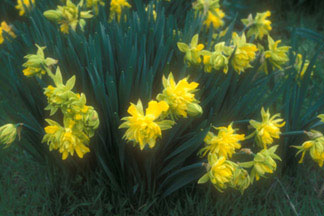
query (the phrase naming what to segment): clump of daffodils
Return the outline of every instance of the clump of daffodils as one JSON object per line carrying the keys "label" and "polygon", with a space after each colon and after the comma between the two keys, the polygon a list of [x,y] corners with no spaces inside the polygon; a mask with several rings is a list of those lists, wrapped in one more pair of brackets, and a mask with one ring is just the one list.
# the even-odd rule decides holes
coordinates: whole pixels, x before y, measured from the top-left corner
{"label": "clump of daffodils", "polygon": [[273,143],[273,139],[279,139],[279,137],[281,133],[280,128],[284,126],[285,124],[284,120],[280,118],[280,114],[278,113],[272,116],[270,114],[269,110],[265,111],[263,107],[262,106],[261,113],[262,121],[260,122],[253,120],[250,121],[250,125],[255,129],[256,142],[265,149],[270,145]]}
{"label": "clump of daffodils", "polygon": [[186,44],[181,42],[178,42],[177,45],[180,51],[185,53],[184,59],[187,64],[189,65],[193,64],[194,65],[200,64],[202,61],[202,57],[201,59],[202,53],[201,51],[204,49],[204,45],[202,44],[198,44],[199,36],[198,34],[197,34],[193,36],[191,41],[189,45]]}
{"label": "clump of daffodils", "polygon": [[235,48],[235,51],[232,57],[231,62],[232,65],[235,71],[240,74],[242,71],[243,73],[245,69],[250,68],[252,67],[250,63],[255,59],[256,53],[258,49],[255,45],[251,43],[247,43],[246,40],[245,33],[243,33],[240,37],[235,31],[232,36],[232,43]]}
{"label": "clump of daffodils", "polygon": [[170,120],[164,120],[163,116],[169,109],[169,105],[164,101],[157,102],[153,100],[149,102],[148,106],[144,114],[143,106],[141,100],[139,100],[136,105],[131,103],[130,107],[128,109],[128,113],[132,116],[122,118],[125,122],[121,124],[119,128],[127,128],[124,137],[126,140],[135,142],[134,144],[138,143],[142,151],[147,144],[151,149],[155,146],[157,138],[161,137],[162,135],[161,131],[171,128],[174,122]]}
{"label": "clump of daffodils", "polygon": [[255,36],[255,38],[260,39],[262,39],[265,35],[269,35],[269,33],[272,29],[270,20],[267,20],[268,17],[270,17],[271,13],[270,11],[267,11],[263,13],[257,13],[254,19],[253,20],[252,14],[249,14],[248,18],[244,19],[241,20],[247,29],[248,27],[247,36],[248,37]]}
{"label": "clump of daffodils", "polygon": [[197,87],[199,84],[195,82],[188,82],[188,78],[184,78],[177,83],[175,81],[172,73],[170,73],[167,79],[164,75],[162,81],[164,89],[162,93],[157,96],[157,101],[164,101],[170,106],[169,112],[172,116],[176,118],[180,117],[195,116],[202,113],[202,109],[199,104],[199,101],[195,97],[194,93],[198,91]]}
{"label": "clump of daffodils", "polygon": [[283,65],[287,63],[289,61],[288,52],[290,48],[289,46],[284,46],[278,47],[278,44],[282,41],[280,40],[275,41],[270,37],[272,36],[268,35],[268,51],[267,49],[264,53],[264,57],[263,64],[260,66],[263,67],[266,74],[268,74],[268,69],[267,62],[268,60],[272,67],[272,69],[277,69],[281,70]]}
{"label": "clump of daffodils", "polygon": [[110,18],[109,16],[110,21],[111,21],[116,18],[119,23],[121,18],[122,12],[125,8],[131,8],[131,6],[128,2],[127,0],[111,0],[110,7]]}
{"label": "clump of daffodils", "polygon": [[32,8],[35,3],[35,0],[17,0],[17,5],[15,7],[18,11],[19,9],[19,15],[22,16],[29,10]]}
{"label": "clump of daffodils", "polygon": [[204,22],[203,24],[208,28],[211,26],[216,29],[224,25],[224,23],[223,19],[225,15],[225,14],[220,8],[219,0],[198,0],[194,3],[193,4],[193,9],[197,12],[199,12],[203,14],[204,18]]}
{"label": "clump of daffodils", "polygon": [[27,61],[24,65],[26,68],[23,72],[26,77],[37,76],[41,78],[41,76],[47,73],[54,83],[54,86],[50,85],[45,89],[44,93],[47,98],[48,105],[45,109],[50,111],[50,116],[53,116],[59,109],[63,116],[63,127],[59,123],[50,119],[46,119],[46,122],[50,125],[45,127],[45,134],[42,141],[48,144],[50,150],[58,150],[62,155],[62,159],[65,160],[70,155],[74,156],[74,151],[81,158],[83,158],[84,154],[90,151],[89,147],[90,138],[94,136],[95,131],[99,125],[99,120],[98,115],[92,106],[86,106],[86,95],[75,93],[71,90],[74,88],[76,78],[73,76],[64,84],[59,66],[56,69],[55,75],[51,70],[50,66],[57,63],[57,61],[51,58],[45,58],[43,50],[46,48],[37,46],[38,48],[37,54],[26,55]]}
{"label": "clump of daffodils", "polygon": [[88,19],[93,17],[93,16],[90,11],[81,11],[80,9],[83,5],[83,0],[77,5],[76,5],[70,0],[66,0],[66,5],[62,6],[58,6],[56,10],[49,10],[44,12],[44,16],[48,19],[59,24],[60,24],[60,31],[68,35],[70,27],[73,31],[76,31],[77,26],[79,26],[83,32],[84,26],[85,28],[86,23],[85,19]]}
{"label": "clump of daffodils", "polygon": [[2,21],[0,27],[0,43],[1,45],[4,41],[4,32],[11,36],[13,38],[17,37],[16,36],[14,32],[13,32],[11,27],[4,21]]}
{"label": "clump of daffodils", "polygon": [[232,124],[231,124],[227,127],[214,127],[215,130],[218,130],[218,134],[216,136],[213,132],[209,131],[204,140],[206,146],[200,150],[200,154],[204,157],[207,153],[216,154],[217,156],[227,158],[225,159],[231,158],[236,149],[240,149],[241,147],[240,141],[242,141],[246,138],[244,134],[236,134],[235,132],[236,130],[232,128]]}

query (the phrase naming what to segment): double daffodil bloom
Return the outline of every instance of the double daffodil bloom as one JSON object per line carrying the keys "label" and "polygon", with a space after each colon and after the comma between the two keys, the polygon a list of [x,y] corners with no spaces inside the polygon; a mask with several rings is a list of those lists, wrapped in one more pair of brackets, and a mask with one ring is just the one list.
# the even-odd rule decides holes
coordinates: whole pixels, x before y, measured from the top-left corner
{"label": "double daffodil bloom", "polygon": [[26,13],[26,11],[31,9],[33,5],[34,3],[35,5],[35,0],[17,0],[17,5],[15,7],[18,11],[19,9],[19,15],[22,16]]}
{"label": "double daffodil bloom", "polygon": [[224,21],[222,19],[224,18],[225,14],[221,9],[217,8],[211,11],[208,11],[208,14],[203,24],[207,26],[208,29],[210,26],[211,25],[216,29],[224,25]]}
{"label": "double daffodil bloom", "polygon": [[13,32],[11,27],[8,25],[7,24],[5,21],[2,21],[0,27],[0,43],[1,45],[4,41],[4,32],[5,32],[11,36],[13,38],[17,37],[16,36],[14,32]]}
{"label": "double daffodil bloom", "polygon": [[111,0],[110,7],[110,21],[111,21],[115,18],[117,18],[117,21],[120,22],[121,14],[122,14],[122,10],[126,8],[131,8],[131,6],[128,2],[127,0]]}
{"label": "double daffodil bloom", "polygon": [[19,124],[6,124],[0,127],[0,144],[2,144],[6,145],[5,148],[10,146],[10,144],[14,142],[16,138],[17,134],[17,126],[19,126]]}
{"label": "double daffodil bloom", "polygon": [[202,51],[204,67],[205,72],[211,72],[212,69],[218,70],[222,70],[226,75],[228,71],[228,65],[229,57],[231,54],[233,50],[231,47],[229,47],[225,46],[225,42],[221,42],[217,44],[216,44],[214,48],[215,50],[216,51],[212,52],[204,50]]}
{"label": "double daffodil bloom", "polygon": [[238,165],[241,167],[248,168],[253,167],[250,175],[251,183],[253,183],[254,177],[257,181],[261,178],[259,177],[264,177],[266,173],[272,173],[276,170],[277,166],[275,160],[280,160],[281,162],[281,158],[275,153],[276,149],[277,151],[278,145],[276,145],[268,149],[264,149],[259,152],[254,156],[254,160],[249,162],[239,163]]}
{"label": "double daffodil bloom", "polygon": [[198,181],[198,184],[202,184],[207,182],[209,179],[215,188],[221,192],[225,189],[227,188],[233,177],[233,172],[234,174],[236,164],[228,160],[227,161],[225,157],[219,157],[215,154],[208,154],[208,158],[207,173],[201,177]]}
{"label": "double daffodil bloom", "polygon": [[147,144],[151,149],[155,146],[157,138],[161,137],[162,135],[161,131],[171,128],[174,122],[170,120],[159,120],[162,114],[168,111],[169,105],[165,101],[157,102],[153,100],[149,102],[148,107],[146,110],[145,115],[144,113],[142,103],[140,99],[136,105],[131,103],[130,107],[128,109],[128,113],[132,116],[121,118],[125,122],[120,125],[119,128],[127,128],[123,138],[128,141],[132,141],[136,144],[139,144],[140,149],[143,150]]}
{"label": "double daffodil bloom", "polygon": [[[286,64],[289,61],[288,52],[290,48],[289,46],[284,46],[278,47],[278,44],[282,41],[280,40],[275,41],[270,37],[272,36],[268,35],[268,46],[269,50],[265,51],[264,54],[265,60],[267,60],[269,61],[272,66],[273,70],[274,69],[276,68],[280,70],[282,69],[282,65]],[[265,64],[264,67],[265,73],[268,74],[268,68]],[[262,63],[266,64],[266,61],[265,61]]]}
{"label": "double daffodil bloom", "polygon": [[202,109],[198,103],[200,102],[195,98],[195,93],[198,89],[197,88],[199,84],[195,82],[188,82],[187,79],[189,78],[185,78],[176,83],[174,80],[173,74],[171,72],[167,78],[163,77],[162,81],[164,89],[162,94],[158,94],[157,99],[159,101],[164,101],[170,106],[169,113],[176,118],[181,116],[186,118],[189,113],[189,116],[194,116],[202,113]]}
{"label": "double daffodil bloom", "polygon": [[89,137],[83,132],[77,129],[79,128],[75,126],[76,122],[72,120],[67,118],[68,119],[64,119],[64,127],[63,127],[53,120],[47,119],[46,120],[50,126],[45,127],[45,135],[43,138],[42,142],[46,142],[49,146],[50,151],[58,149],[62,156],[62,160],[65,160],[69,155],[69,154],[73,156],[75,151],[80,158],[82,158],[88,152],[91,150],[87,147],[89,143]]}
{"label": "double daffodil bloom", "polygon": [[233,177],[231,181],[230,182],[230,187],[234,188],[235,189],[240,190],[241,194],[250,186],[251,182],[251,181],[250,177],[248,173],[245,169],[238,166],[237,167],[236,165],[233,173]]}
{"label": "double daffodil bloom", "polygon": [[71,0],[66,0],[66,5],[64,6],[58,6],[56,10],[49,10],[44,12],[44,16],[48,19],[59,24],[60,24],[60,31],[68,35],[70,27],[74,32],[76,30],[77,26],[79,26],[83,32],[84,26],[85,28],[86,23],[85,19],[88,19],[93,17],[93,16],[90,11],[82,11],[78,10],[83,6],[83,0],[81,0],[79,4],[75,5]]}
{"label": "double daffodil bloom", "polygon": [[205,16],[208,13],[206,12],[215,10],[220,7],[219,0],[197,0],[197,1],[193,3],[193,9],[199,12],[202,12]]}
{"label": "double daffodil bloom", "polygon": [[212,132],[209,131],[204,140],[206,147],[202,148],[199,153],[203,156],[204,156],[208,153],[215,154],[219,157],[223,157],[227,159],[232,157],[232,156],[236,149],[240,149],[241,148],[241,144],[239,142],[244,140],[246,135],[242,134],[235,134],[235,129],[232,128],[232,124],[231,124],[227,127],[214,127],[214,129],[218,130],[218,134],[216,135]]}
{"label": "double daffodil bloom", "polygon": [[302,153],[301,160],[300,158],[299,163],[302,163],[304,159],[305,155],[306,152],[309,151],[310,155],[315,162],[318,163],[319,166],[322,167],[324,162],[324,137],[322,133],[318,131],[312,130],[311,131],[306,133],[313,139],[305,142],[300,146],[291,146],[296,148],[299,150],[296,155]]}
{"label": "double daffodil bloom", "polygon": [[44,51],[44,49],[47,47],[41,47],[36,44],[36,45],[38,49],[36,54],[30,54],[25,56],[24,58],[28,60],[22,66],[26,68],[23,70],[23,74],[28,77],[34,76],[38,76],[40,79],[42,76],[42,75],[46,74],[46,69],[49,69],[49,67],[57,63],[57,60],[56,60],[52,58],[45,58]]}
{"label": "double daffodil bloom", "polygon": [[202,53],[200,52],[203,50],[204,46],[203,44],[198,44],[199,35],[197,34],[195,35],[194,35],[191,41],[190,45],[180,42],[177,43],[177,45],[180,51],[185,53],[184,61],[189,65],[192,64],[200,64],[202,60],[201,57]]}
{"label": "double daffodil bloom", "polygon": [[255,128],[256,129],[255,134],[256,132],[256,140],[259,145],[266,149],[268,145],[272,144],[274,138],[278,139],[280,134],[281,134],[280,128],[284,126],[285,124],[284,120],[280,118],[280,114],[278,113],[274,115],[271,117],[269,110],[265,111],[263,107],[262,106],[261,112],[262,122],[258,122],[254,120],[250,121],[251,126]]}
{"label": "double daffodil bloom", "polygon": [[256,52],[258,50],[256,46],[254,44],[248,43],[246,42],[246,38],[244,32],[241,37],[235,32],[234,32],[232,36],[232,42],[235,48],[235,52],[232,57],[231,63],[235,71],[239,73],[239,74],[245,70],[246,69],[252,67],[250,64],[255,58]]}
{"label": "double daffodil bloom", "polygon": [[247,37],[251,37],[253,34],[256,38],[261,39],[265,36],[263,35],[269,35],[269,30],[270,32],[272,28],[271,25],[271,21],[266,19],[271,15],[271,11],[267,11],[263,13],[257,13],[257,14],[254,20],[251,13],[247,19],[243,19],[241,20],[244,25],[249,29],[247,33]]}

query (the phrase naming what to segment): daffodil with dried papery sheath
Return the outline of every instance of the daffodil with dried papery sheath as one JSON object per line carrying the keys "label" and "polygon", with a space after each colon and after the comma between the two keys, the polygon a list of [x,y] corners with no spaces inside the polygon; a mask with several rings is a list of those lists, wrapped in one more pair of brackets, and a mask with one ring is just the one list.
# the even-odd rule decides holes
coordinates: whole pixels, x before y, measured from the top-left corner
{"label": "daffodil with dried papery sheath", "polygon": [[5,21],[2,21],[0,27],[0,43],[1,45],[4,41],[4,34],[8,34],[10,37],[15,38],[16,36],[14,32],[12,31],[12,27],[8,25]]}
{"label": "daffodil with dried papery sheath", "polygon": [[235,71],[240,74],[242,71],[243,73],[245,69],[250,68],[252,67],[250,63],[255,59],[256,53],[258,49],[257,48],[254,44],[246,42],[246,38],[244,32],[240,37],[235,31],[232,36],[232,43],[235,48],[234,51],[235,51],[231,59],[231,63]]}
{"label": "daffodil with dried papery sheath", "polygon": [[228,71],[228,69],[229,57],[233,51],[233,48],[225,45],[225,42],[219,42],[221,43],[217,43],[214,47],[214,51],[212,52],[205,50],[204,49],[201,53],[203,56],[203,60],[204,68],[205,72],[211,72],[212,69],[218,70],[222,70],[226,75]]}
{"label": "daffodil with dried papery sheath", "polygon": [[219,157],[223,157],[227,159],[232,157],[232,156],[235,152],[236,149],[240,149],[241,147],[240,141],[242,141],[246,138],[244,134],[237,134],[235,133],[235,129],[232,128],[232,124],[231,124],[227,127],[212,127],[216,130],[218,130],[218,134],[216,136],[213,132],[209,131],[206,136],[204,140],[206,146],[202,148],[199,152],[202,156],[204,156],[208,153],[215,154]]}
{"label": "daffodil with dried papery sheath", "polygon": [[83,32],[84,26],[85,28],[86,23],[85,19],[88,19],[93,17],[93,16],[90,11],[80,11],[80,9],[83,5],[83,0],[80,1],[78,5],[76,5],[70,0],[66,0],[66,5],[64,6],[58,6],[56,10],[49,10],[44,12],[44,16],[48,19],[59,24],[60,24],[60,29],[63,33],[68,34],[70,28],[74,31],[76,31],[77,26],[79,26]]}
{"label": "daffodil with dried papery sheath", "polygon": [[122,118],[121,120],[126,121],[120,125],[119,128],[125,128],[127,129],[123,137],[125,139],[128,141],[134,142],[134,145],[138,145],[142,151],[147,145],[151,148],[155,146],[157,139],[162,136],[162,130],[166,130],[171,128],[175,122],[170,120],[165,120],[162,118],[164,113],[168,112],[169,106],[165,101],[158,102],[153,100],[149,102],[144,114],[143,106],[141,100],[138,100],[136,105],[132,103],[128,109],[130,116]]}
{"label": "daffodil with dried papery sheath", "polygon": [[273,139],[279,139],[279,137],[281,133],[280,128],[284,126],[285,124],[284,120],[280,118],[280,114],[278,113],[272,116],[270,115],[269,108],[266,112],[262,106],[261,112],[262,122],[258,122],[254,120],[250,120],[250,124],[255,130],[256,142],[262,147],[266,149],[268,145],[274,144],[273,143]]}
{"label": "daffodil with dried papery sheath", "polygon": [[131,8],[131,6],[128,2],[127,0],[111,0],[110,7],[110,15],[109,20],[112,21],[115,17],[119,23],[120,22],[122,11],[127,8]]}
{"label": "daffodil with dried papery sheath", "polygon": [[289,61],[288,52],[290,48],[289,46],[284,46],[278,47],[278,44],[282,41],[280,40],[275,41],[270,37],[272,36],[268,35],[268,51],[267,49],[264,53],[264,59],[261,60],[263,61],[261,67],[263,70],[264,68],[265,73],[268,74],[268,69],[267,60],[271,65],[273,70],[274,69],[278,68],[276,69],[282,70],[282,66],[288,62]]}
{"label": "daffodil with dried papery sheath", "polygon": [[272,29],[271,25],[271,21],[266,19],[271,15],[271,11],[267,11],[263,13],[257,13],[255,17],[255,19],[254,20],[251,13],[248,17],[249,18],[243,19],[241,20],[247,29],[248,27],[247,37],[251,37],[253,34],[256,38],[261,39],[266,35],[269,35],[269,31],[273,30]]}
{"label": "daffodil with dried papery sheath", "polygon": [[50,67],[55,64],[57,64],[58,61],[52,58],[45,58],[44,51],[44,49],[47,47],[41,47],[36,44],[36,46],[38,49],[36,54],[30,54],[25,56],[24,58],[28,60],[22,66],[26,68],[23,70],[23,74],[28,77],[35,76],[39,77],[40,79],[42,76],[42,75],[46,74],[46,70],[50,70]]}
{"label": "daffodil with dried papery sheath", "polygon": [[22,16],[29,10],[33,7],[33,4],[35,4],[35,0],[17,0],[17,5],[15,7],[18,11],[19,9],[19,15]]}
{"label": "daffodil with dried papery sheath", "polygon": [[254,178],[258,181],[261,177],[265,177],[266,172],[267,173],[272,173],[276,170],[277,166],[275,160],[277,160],[281,161],[281,158],[276,154],[275,153],[279,145],[275,145],[268,149],[264,149],[259,152],[254,156],[254,160],[249,162],[237,163],[241,167],[248,168],[252,167],[251,173],[250,175],[251,183],[253,183],[254,179]]}
{"label": "daffodil with dried papery sheath", "polygon": [[311,132],[306,132],[306,134],[312,139],[305,142],[300,146],[291,146],[298,149],[299,151],[295,154],[297,155],[301,153],[302,153],[302,155],[299,161],[299,163],[302,163],[304,159],[306,152],[309,151],[309,153],[312,159],[321,167],[323,166],[324,162],[324,137],[322,133],[318,131],[314,130],[309,131]]}
{"label": "daffodil with dried papery sheath", "polygon": [[172,118],[184,117],[191,116],[195,116],[200,114],[203,112],[198,100],[195,98],[195,94],[198,90],[197,88],[199,84],[195,82],[188,82],[188,78],[184,78],[177,83],[175,81],[172,73],[170,73],[168,77],[163,76],[162,81],[164,89],[163,92],[157,95],[157,100],[163,102],[161,101],[165,101],[169,106],[169,110],[168,114],[170,114]]}
{"label": "daffodil with dried papery sheath", "polygon": [[201,57],[202,53],[200,52],[203,50],[204,46],[203,44],[198,44],[199,35],[197,34],[195,35],[194,35],[189,45],[186,44],[181,42],[178,42],[177,45],[180,51],[185,53],[184,59],[185,61],[188,65],[195,64],[200,64],[202,60]]}

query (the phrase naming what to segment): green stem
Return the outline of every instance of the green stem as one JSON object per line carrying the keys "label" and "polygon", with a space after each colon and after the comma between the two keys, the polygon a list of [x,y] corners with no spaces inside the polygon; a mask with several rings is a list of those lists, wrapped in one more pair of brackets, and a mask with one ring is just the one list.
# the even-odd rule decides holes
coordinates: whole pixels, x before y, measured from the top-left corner
{"label": "green stem", "polygon": [[53,81],[55,80],[55,76],[52,72],[48,67],[45,67],[45,69],[47,73]]}
{"label": "green stem", "polygon": [[256,133],[256,131],[255,131],[249,135],[245,137],[245,141],[246,140],[250,139],[254,137]]}
{"label": "green stem", "polygon": [[306,134],[305,133],[305,131],[291,131],[282,133],[280,134],[283,136],[298,135]]}

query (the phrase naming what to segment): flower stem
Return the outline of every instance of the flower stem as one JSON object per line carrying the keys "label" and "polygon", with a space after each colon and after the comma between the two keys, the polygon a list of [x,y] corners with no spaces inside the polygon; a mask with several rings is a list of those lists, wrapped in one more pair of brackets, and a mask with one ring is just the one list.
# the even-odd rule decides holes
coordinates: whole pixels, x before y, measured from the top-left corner
{"label": "flower stem", "polygon": [[55,80],[55,76],[52,72],[48,67],[45,67],[45,69],[47,73],[53,81]]}

